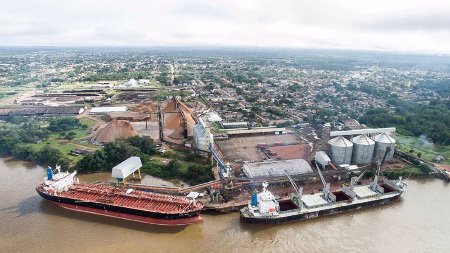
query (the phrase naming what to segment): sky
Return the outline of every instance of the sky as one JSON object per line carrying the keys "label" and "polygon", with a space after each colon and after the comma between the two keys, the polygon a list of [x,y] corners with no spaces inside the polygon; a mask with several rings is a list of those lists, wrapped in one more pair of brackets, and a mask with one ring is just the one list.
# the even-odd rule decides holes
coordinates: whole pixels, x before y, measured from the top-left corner
{"label": "sky", "polygon": [[276,0],[128,0],[0,0],[0,45],[5,46],[155,46],[260,47],[371,50],[416,53],[450,54],[450,0]]}

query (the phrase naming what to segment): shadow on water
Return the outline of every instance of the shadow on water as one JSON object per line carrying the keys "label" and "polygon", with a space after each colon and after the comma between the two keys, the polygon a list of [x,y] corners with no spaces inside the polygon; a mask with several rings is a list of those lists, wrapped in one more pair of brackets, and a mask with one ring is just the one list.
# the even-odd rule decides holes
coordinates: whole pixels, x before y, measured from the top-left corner
{"label": "shadow on water", "polygon": [[16,217],[20,217],[34,213],[38,213],[40,211],[37,205],[41,199],[40,197],[36,195],[37,196],[32,196],[25,199],[21,201],[18,205],[14,206],[7,207],[0,210],[1,212],[12,213],[17,213]]}
{"label": "shadow on water", "polygon": [[66,218],[76,221],[76,220],[112,226],[116,227],[155,233],[177,233],[183,231],[187,226],[175,226],[171,227],[146,224],[107,217],[96,215],[77,212],[64,209],[49,201],[43,199],[36,195],[22,200],[17,206],[13,206],[2,209],[1,211],[5,211],[9,213],[17,213],[17,217],[19,217],[35,213],[44,214]]}
{"label": "shadow on water", "polygon": [[11,156],[0,156],[0,158],[2,158],[6,166],[7,165],[11,165],[7,167],[9,167],[14,168],[12,167],[17,167],[13,165],[15,165],[20,164],[20,168],[32,169],[36,167],[39,164],[35,163],[21,160]]}

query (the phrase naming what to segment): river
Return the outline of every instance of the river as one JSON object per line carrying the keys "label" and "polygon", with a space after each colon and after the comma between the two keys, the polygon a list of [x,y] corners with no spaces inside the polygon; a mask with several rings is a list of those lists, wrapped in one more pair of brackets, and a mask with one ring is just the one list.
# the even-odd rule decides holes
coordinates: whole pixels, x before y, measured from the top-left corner
{"label": "river", "polygon": [[[44,167],[6,158],[0,158],[0,252],[194,252],[328,252],[450,252],[450,184],[437,179],[416,181],[418,180],[407,180],[408,188],[401,201],[382,207],[368,209],[307,221],[274,226],[240,224],[238,213],[220,214],[203,214],[204,222],[182,228],[161,227],[72,212],[61,208],[40,198],[33,188],[40,183],[45,174]],[[82,175],[79,180],[89,182],[99,179],[99,175]]]}

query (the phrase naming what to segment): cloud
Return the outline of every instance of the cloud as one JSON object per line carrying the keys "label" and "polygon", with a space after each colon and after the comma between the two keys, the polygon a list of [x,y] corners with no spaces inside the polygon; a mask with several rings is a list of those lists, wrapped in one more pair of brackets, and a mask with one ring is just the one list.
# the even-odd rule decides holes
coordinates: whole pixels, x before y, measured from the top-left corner
{"label": "cloud", "polygon": [[46,45],[119,46],[174,46],[181,45],[204,46],[248,46],[271,47],[318,48],[363,49],[386,50],[425,53],[450,53],[450,1],[440,0],[385,0],[371,1],[349,0],[322,0],[308,1],[286,0],[282,1],[268,0],[155,0],[149,1],[129,0],[125,1],[109,0],[74,0],[70,1],[50,0],[17,0],[4,2],[0,11],[0,45]]}

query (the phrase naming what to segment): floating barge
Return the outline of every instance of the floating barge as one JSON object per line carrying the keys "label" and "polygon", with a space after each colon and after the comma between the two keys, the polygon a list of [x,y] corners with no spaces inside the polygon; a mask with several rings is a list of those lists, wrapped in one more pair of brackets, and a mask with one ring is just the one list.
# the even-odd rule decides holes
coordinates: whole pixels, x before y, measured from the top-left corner
{"label": "floating barge", "polygon": [[44,182],[36,187],[36,190],[40,196],[66,209],[80,212],[93,214],[150,224],[172,226],[181,226],[196,223],[201,221],[200,212],[203,207],[203,203],[197,201],[193,198],[148,192],[117,186],[90,184],[80,184],[75,177],[76,173],[61,172],[58,166],[57,172],[54,176],[51,168],[48,169],[48,176],[44,178]]}

